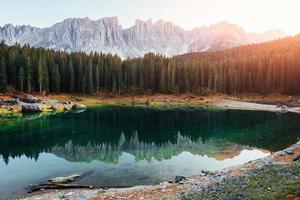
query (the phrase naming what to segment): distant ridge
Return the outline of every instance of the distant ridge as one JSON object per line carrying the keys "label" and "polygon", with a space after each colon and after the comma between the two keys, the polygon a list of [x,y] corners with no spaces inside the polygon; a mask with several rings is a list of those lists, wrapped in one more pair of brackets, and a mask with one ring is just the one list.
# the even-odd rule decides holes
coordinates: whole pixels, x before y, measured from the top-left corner
{"label": "distant ridge", "polygon": [[129,28],[123,29],[119,22],[117,17],[109,17],[96,20],[92,20],[88,18],[70,18],[46,28],[38,28],[27,25],[15,26],[7,24],[0,28],[0,39],[10,46],[20,42],[21,45],[28,44],[33,47],[42,47],[56,50],[71,51],[83,51],[88,53],[94,51],[117,54],[123,58],[141,56],[149,52],[159,53],[163,55],[170,56],[192,52],[213,51],[226,49],[247,44],[254,44],[269,41],[288,36],[279,30],[265,32],[260,34],[256,33],[246,33],[243,28],[238,26],[224,21],[214,25],[199,27],[190,30],[186,30],[169,22],[161,20],[154,23],[150,20],[146,21],[136,20],[135,25]]}

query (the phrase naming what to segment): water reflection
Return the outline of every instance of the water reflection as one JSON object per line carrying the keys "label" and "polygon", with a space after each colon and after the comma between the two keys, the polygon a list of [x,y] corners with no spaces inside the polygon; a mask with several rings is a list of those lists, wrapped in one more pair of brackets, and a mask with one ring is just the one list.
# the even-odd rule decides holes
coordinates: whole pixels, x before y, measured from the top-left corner
{"label": "water reflection", "polygon": [[12,158],[24,156],[38,160],[39,154],[43,152],[51,153],[73,162],[89,162],[93,160],[99,160],[104,162],[117,163],[122,152],[127,152],[134,156],[136,160],[149,160],[153,157],[157,160],[165,160],[177,155],[184,151],[199,155],[205,155],[219,159],[231,158],[239,154],[243,149],[258,148],[270,151],[277,151],[294,143],[300,136],[300,129],[299,116],[292,114],[279,115],[274,113],[247,111],[222,111],[196,110],[159,110],[124,108],[111,108],[90,110],[80,114],[69,113],[65,114],[59,114],[36,118],[36,116],[31,115],[11,120],[15,122],[1,125],[0,134],[0,152],[6,164]]}
{"label": "water reflection", "polygon": [[247,111],[234,111],[202,110],[198,109],[160,110],[137,108],[120,108],[113,107],[90,110],[80,114],[72,113],[66,113],[42,115],[29,115],[5,117],[0,117],[0,155],[3,161],[0,160],[0,193],[3,198],[17,197],[27,192],[24,188],[30,184],[41,183],[52,177],[68,175],[75,173],[84,174],[77,182],[97,186],[130,186],[140,184],[155,184],[169,179],[176,175],[190,176],[199,174],[202,169],[209,170],[222,168],[240,164],[268,155],[272,151],[278,151],[296,142],[300,136],[300,125],[298,115],[292,114],[279,115],[274,113]]}

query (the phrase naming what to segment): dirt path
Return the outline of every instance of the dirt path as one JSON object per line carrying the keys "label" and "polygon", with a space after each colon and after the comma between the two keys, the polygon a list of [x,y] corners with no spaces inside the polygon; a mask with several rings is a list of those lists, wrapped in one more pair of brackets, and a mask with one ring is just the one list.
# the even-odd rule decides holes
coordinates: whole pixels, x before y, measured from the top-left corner
{"label": "dirt path", "polygon": [[[250,110],[271,111],[272,112],[280,112],[283,110],[280,108],[276,107],[276,105],[265,104],[246,102],[233,100],[223,99],[213,99],[211,104],[214,106],[223,107],[228,108],[226,109],[231,109]],[[287,112],[300,113],[300,107],[293,107],[287,109]]]}

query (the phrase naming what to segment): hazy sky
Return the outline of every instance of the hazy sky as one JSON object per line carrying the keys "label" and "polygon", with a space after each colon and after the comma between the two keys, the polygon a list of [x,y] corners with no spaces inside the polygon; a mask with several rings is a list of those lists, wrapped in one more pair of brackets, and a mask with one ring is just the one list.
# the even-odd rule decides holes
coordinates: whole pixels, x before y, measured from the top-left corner
{"label": "hazy sky", "polygon": [[47,27],[66,18],[75,17],[88,17],[92,19],[98,19],[103,17],[118,16],[120,23],[123,27],[128,27],[134,24],[137,18],[144,20],[151,18],[155,21],[161,19],[171,21],[187,30],[197,26],[208,25],[222,21],[226,21],[240,25],[250,32],[261,32],[272,29],[280,29],[289,34],[293,34],[300,33],[300,0],[0,0],[0,25],[2,26],[7,23],[11,23],[15,25],[26,24],[39,27]]}

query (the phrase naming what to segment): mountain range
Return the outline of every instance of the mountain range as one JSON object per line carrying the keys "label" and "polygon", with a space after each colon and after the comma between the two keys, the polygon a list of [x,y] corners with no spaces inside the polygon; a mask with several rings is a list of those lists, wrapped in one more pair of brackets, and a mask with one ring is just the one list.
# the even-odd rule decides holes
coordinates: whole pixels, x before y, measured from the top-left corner
{"label": "mountain range", "polygon": [[137,20],[133,26],[128,28],[124,28],[120,25],[117,17],[110,17],[97,20],[92,20],[88,18],[70,18],[46,28],[38,28],[27,25],[17,26],[7,24],[0,28],[0,41],[4,41],[6,44],[11,45],[18,43],[22,45],[27,44],[33,47],[40,47],[71,52],[78,51],[83,51],[88,53],[94,51],[117,54],[123,58],[141,56],[149,52],[159,53],[163,55],[170,56],[186,53],[195,52],[222,50],[242,45],[259,43],[286,37],[287,35],[281,31],[277,30],[269,31],[262,33],[248,33],[242,28],[237,25],[226,22],[221,22],[217,24],[208,26],[198,27],[191,30],[186,30],[169,22],[161,20],[154,23],[152,20],[145,21]]}

